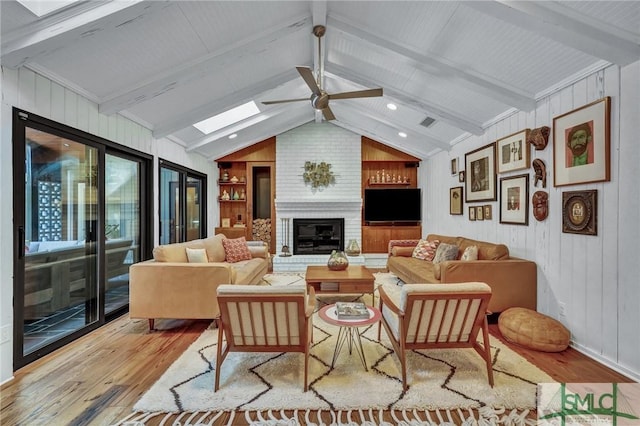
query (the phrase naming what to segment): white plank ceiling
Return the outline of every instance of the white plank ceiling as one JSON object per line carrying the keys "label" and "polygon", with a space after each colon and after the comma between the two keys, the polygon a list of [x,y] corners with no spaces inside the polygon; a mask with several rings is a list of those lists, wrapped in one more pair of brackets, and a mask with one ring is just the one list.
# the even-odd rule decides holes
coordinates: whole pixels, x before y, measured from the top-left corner
{"label": "white plank ceiling", "polygon": [[[321,117],[307,101],[264,106],[260,101],[309,97],[310,91],[294,67],[307,66],[321,71],[324,91],[332,93],[383,87],[384,97],[330,101],[335,117],[334,124],[426,158],[450,147],[470,134],[481,134],[488,125],[516,110],[531,111],[539,99],[579,77],[613,63],[623,66],[640,60],[640,2],[476,1],[472,2],[386,1],[84,1],[39,18],[14,0],[1,0],[1,66],[10,68],[27,67],[82,94],[99,105],[101,113],[125,115],[152,129],[155,137],[170,137],[188,150],[212,159]],[[261,113],[208,135],[202,133],[191,124],[252,100],[259,106]],[[327,26],[320,54],[318,40],[311,32],[315,24]],[[429,116],[436,122],[428,128],[419,124]],[[395,103],[399,108],[392,112],[385,105]]]}

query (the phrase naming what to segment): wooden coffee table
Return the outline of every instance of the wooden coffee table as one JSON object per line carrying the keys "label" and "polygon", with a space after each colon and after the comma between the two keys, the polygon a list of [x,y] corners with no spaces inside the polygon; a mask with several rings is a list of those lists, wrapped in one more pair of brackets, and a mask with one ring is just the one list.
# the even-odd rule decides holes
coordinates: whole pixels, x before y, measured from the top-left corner
{"label": "wooden coffee table", "polygon": [[372,297],[372,305],[374,298],[374,276],[365,266],[357,265],[349,265],[346,270],[340,271],[332,271],[326,266],[308,266],[306,271],[305,278],[308,285],[314,288],[316,294],[364,294],[369,293]]}

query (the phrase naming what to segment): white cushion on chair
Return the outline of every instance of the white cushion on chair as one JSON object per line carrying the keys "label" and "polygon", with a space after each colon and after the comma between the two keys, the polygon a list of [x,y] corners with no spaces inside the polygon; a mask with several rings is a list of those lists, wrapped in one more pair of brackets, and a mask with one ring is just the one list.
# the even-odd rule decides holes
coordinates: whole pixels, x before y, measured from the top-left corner
{"label": "white cushion on chair", "polygon": [[240,285],[228,284],[220,285],[217,289],[217,294],[291,294],[306,293],[306,283],[300,282],[302,283],[297,283],[287,286],[268,286],[246,285]]}

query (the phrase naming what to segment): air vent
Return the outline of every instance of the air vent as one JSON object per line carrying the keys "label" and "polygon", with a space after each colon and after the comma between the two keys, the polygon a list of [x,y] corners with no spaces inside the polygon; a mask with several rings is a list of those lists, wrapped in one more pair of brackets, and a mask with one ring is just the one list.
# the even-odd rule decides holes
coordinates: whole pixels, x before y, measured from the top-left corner
{"label": "air vent", "polygon": [[429,128],[436,120],[436,119],[431,117],[427,117],[419,124],[427,128]]}

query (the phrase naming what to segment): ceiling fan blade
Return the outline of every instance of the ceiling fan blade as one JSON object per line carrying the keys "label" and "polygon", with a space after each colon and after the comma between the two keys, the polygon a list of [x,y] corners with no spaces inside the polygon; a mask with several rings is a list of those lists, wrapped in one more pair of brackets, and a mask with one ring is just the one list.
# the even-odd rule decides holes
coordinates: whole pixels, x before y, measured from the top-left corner
{"label": "ceiling fan blade", "polygon": [[383,95],[383,88],[377,88],[375,89],[370,89],[358,91],[337,93],[338,94],[329,94],[329,99],[346,99],[353,98],[374,97],[378,97]]}
{"label": "ceiling fan blade", "polygon": [[284,103],[302,101],[309,101],[309,98],[307,97],[308,98],[290,99],[284,100],[266,101],[260,102],[264,105],[267,105]]}
{"label": "ceiling fan blade", "polygon": [[314,77],[311,69],[306,67],[296,67],[301,76],[311,90],[314,95],[320,95],[321,91]]}
{"label": "ceiling fan blade", "polygon": [[336,118],[332,111],[331,111],[330,107],[327,106],[326,108],[322,109],[322,112],[324,116],[327,121],[335,120]]}

